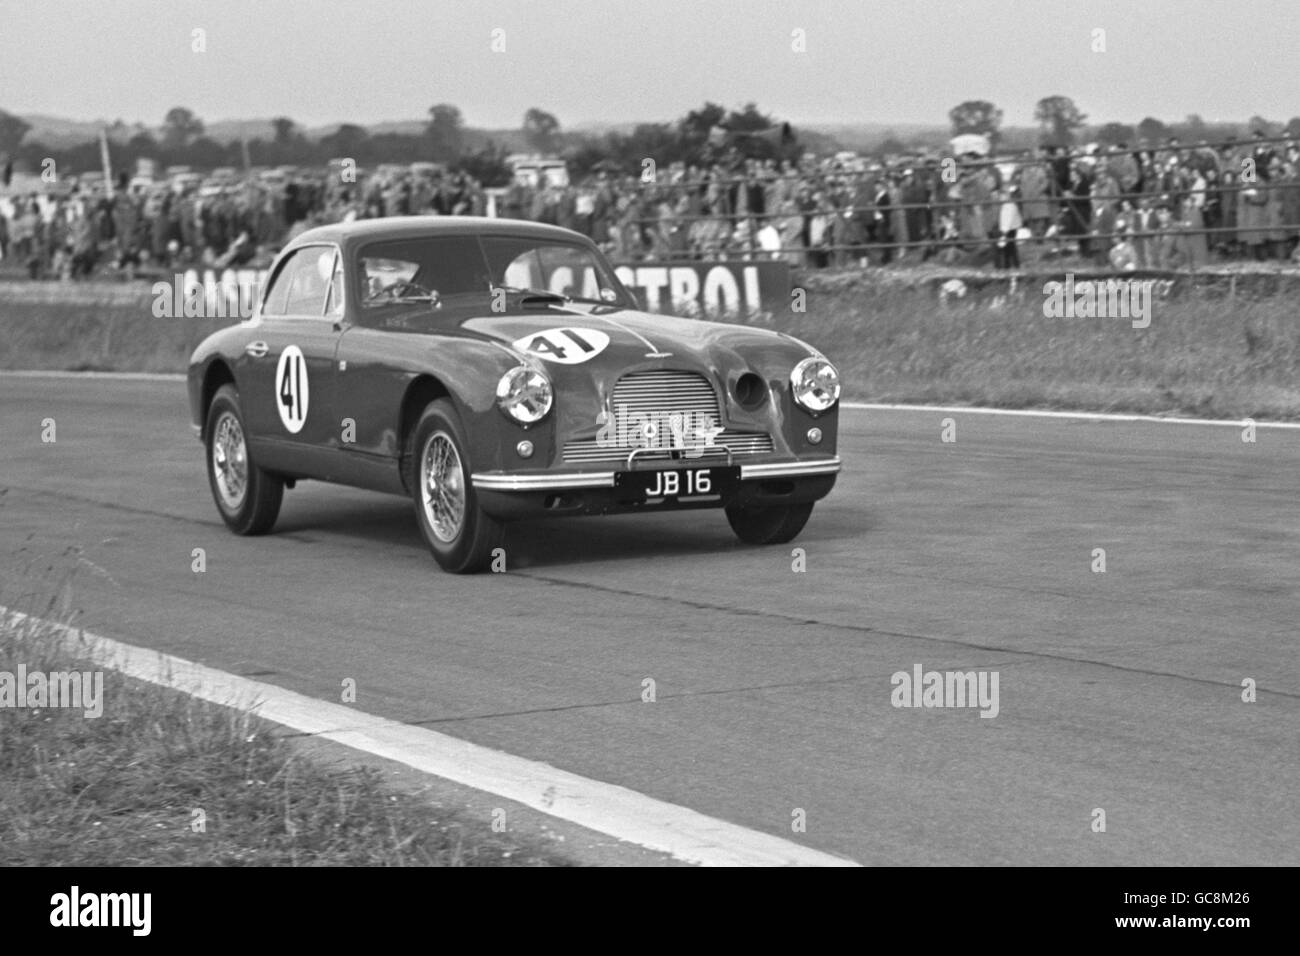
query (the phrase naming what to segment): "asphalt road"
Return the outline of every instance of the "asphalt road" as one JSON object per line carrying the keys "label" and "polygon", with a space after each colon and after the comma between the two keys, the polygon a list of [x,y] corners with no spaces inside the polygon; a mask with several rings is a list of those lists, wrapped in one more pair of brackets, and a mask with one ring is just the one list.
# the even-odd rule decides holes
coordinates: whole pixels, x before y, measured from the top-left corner
{"label": "asphalt road", "polygon": [[[75,565],[71,601],[91,630],[336,702],[343,678],[357,679],[358,707],[615,784],[869,864],[1300,864],[1300,520],[1300,432],[1261,430],[1250,444],[1236,427],[1071,421],[942,413],[845,411],[840,482],[793,546],[754,549],[736,544],[720,512],[538,522],[513,527],[506,573],[469,578],[441,574],[423,546],[405,500],[307,483],[287,495],[276,535],[237,539],[217,519],[178,382],[0,378],[0,603],[29,609]],[[892,707],[891,674],[922,669],[998,672],[1000,712]],[[956,419],[956,442],[941,442],[943,417]],[[41,443],[43,419],[56,419],[56,442]],[[806,573],[792,571],[793,547],[806,549]],[[1243,678],[1259,685],[1255,703],[1241,701]],[[205,549],[206,572],[192,571],[193,548]],[[1106,572],[1094,573],[1094,548],[1105,548]],[[791,832],[795,810],[805,811],[806,833]],[[655,681],[656,702],[642,702],[644,679]],[[1105,810],[1106,832],[1092,832],[1096,807]]]}

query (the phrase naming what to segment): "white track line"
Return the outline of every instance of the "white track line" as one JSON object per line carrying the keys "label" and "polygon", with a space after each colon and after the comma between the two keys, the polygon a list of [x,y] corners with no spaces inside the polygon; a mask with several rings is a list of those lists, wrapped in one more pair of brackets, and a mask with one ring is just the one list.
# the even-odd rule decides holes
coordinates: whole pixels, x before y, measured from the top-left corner
{"label": "white track line", "polygon": [[543,764],[480,746],[444,734],[375,716],[171,656],[9,610],[0,604],[0,622],[46,626],[62,635],[69,650],[76,656],[140,680],[181,690],[200,699],[255,712],[261,717],[294,730],[336,742],[525,805],[540,812],[693,863],[714,866],[857,866],[857,863],[640,794],[629,789],[589,779]]}
{"label": "white track line", "polygon": [[[1113,422],[1148,422],[1166,424],[1230,426],[1241,428],[1246,424],[1247,419],[1202,419],[1133,414],[1117,414],[1080,411],[1025,410],[967,406],[948,406],[843,402],[841,406],[846,409],[858,411],[896,411],[961,413],[1059,419],[1076,419]],[[1300,423],[1255,420],[1256,428],[1300,429]]]}

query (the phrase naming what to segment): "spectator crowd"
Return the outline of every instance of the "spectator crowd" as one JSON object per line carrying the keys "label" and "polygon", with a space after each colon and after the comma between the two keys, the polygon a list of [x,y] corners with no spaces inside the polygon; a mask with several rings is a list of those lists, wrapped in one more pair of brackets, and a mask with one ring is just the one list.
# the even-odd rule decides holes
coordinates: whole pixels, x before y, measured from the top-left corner
{"label": "spectator crowd", "polygon": [[504,190],[488,190],[464,172],[388,167],[350,178],[337,171],[250,175],[217,182],[128,183],[112,191],[84,188],[0,197],[0,263],[37,278],[81,278],[108,267],[130,274],[139,269],[264,265],[282,244],[313,225],[350,219],[400,215],[494,215],[551,223],[579,231],[602,245],[614,261],[781,258],[800,268],[881,266],[899,261],[990,262],[997,268],[1018,268],[1027,246],[1038,256],[1073,255],[1121,270],[1195,268],[1226,259],[1292,259],[1300,242],[1300,145],[1256,135],[1253,140],[1216,146],[1169,141],[1154,149],[1129,149],[1123,144],[1067,150],[1044,146],[1034,155],[1002,157],[915,155],[871,163],[850,154],[790,161],[743,159],[706,166],[677,163],[648,176],[631,176],[602,164],[577,182],[518,179]]}
{"label": "spectator crowd", "polygon": [[166,270],[194,266],[217,268],[267,263],[276,251],[296,235],[313,226],[345,219],[430,212],[482,215],[486,210],[482,189],[466,176],[448,177],[445,182],[411,175],[370,177],[363,190],[341,180],[336,172],[285,176],[251,176],[220,183],[132,184],[124,181],[110,196],[106,190],[75,185],[65,192],[39,193],[0,199],[0,261],[17,262],[31,278],[79,278],[89,275],[105,265],[130,273],[143,266]]}
{"label": "spectator crowd", "polygon": [[1242,144],[1185,147],[1174,140],[1155,150],[1131,150],[1122,144],[1071,152],[1044,146],[1035,156],[987,160],[971,154],[959,157],[912,157],[855,168],[840,159],[804,160],[796,164],[749,160],[738,170],[672,167],[663,183],[643,184],[629,176],[615,183],[599,177],[584,205],[581,191],[552,189],[552,195],[521,195],[505,213],[564,224],[604,241],[617,260],[781,256],[793,265],[811,268],[885,265],[900,259],[966,261],[981,254],[999,268],[1017,268],[1026,243],[1045,255],[1073,254],[1119,269],[1184,269],[1230,259],[1292,259],[1300,239],[1300,145],[1260,137]]}

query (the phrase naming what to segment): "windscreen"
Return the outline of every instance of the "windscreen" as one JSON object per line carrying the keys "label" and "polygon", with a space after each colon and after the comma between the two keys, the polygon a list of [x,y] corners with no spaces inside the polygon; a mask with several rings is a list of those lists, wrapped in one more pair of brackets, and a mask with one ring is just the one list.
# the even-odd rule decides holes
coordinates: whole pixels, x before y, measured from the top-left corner
{"label": "windscreen", "polygon": [[528,237],[463,235],[420,237],[381,241],[363,247],[358,261],[362,305],[368,308],[435,295],[440,299],[465,296],[489,299],[496,288],[558,293],[579,301],[634,306],[601,255],[580,244]]}

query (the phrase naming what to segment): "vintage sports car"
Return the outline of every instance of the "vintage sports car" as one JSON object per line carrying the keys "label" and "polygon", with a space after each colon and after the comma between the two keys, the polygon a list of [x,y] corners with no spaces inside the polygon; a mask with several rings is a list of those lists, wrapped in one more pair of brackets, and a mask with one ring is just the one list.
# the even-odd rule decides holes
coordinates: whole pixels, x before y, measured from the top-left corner
{"label": "vintage sports car", "polygon": [[453,217],[400,217],[321,226],[299,235],[277,257],[251,320],[210,335],[191,356],[187,385],[193,425],[205,446],[210,489],[223,520],[239,535],[266,533],[275,523],[284,490],[308,478],[412,497],[417,523],[440,566],[451,573],[484,570],[503,543],[503,524],[515,518],[721,507],[739,538],[757,544],[788,542],[802,530],[816,501],[830,493],[841,465],[835,449],[840,380],[833,365],[813,348],[785,334],[749,327],[645,313],[593,241],[566,229],[520,221]]}

